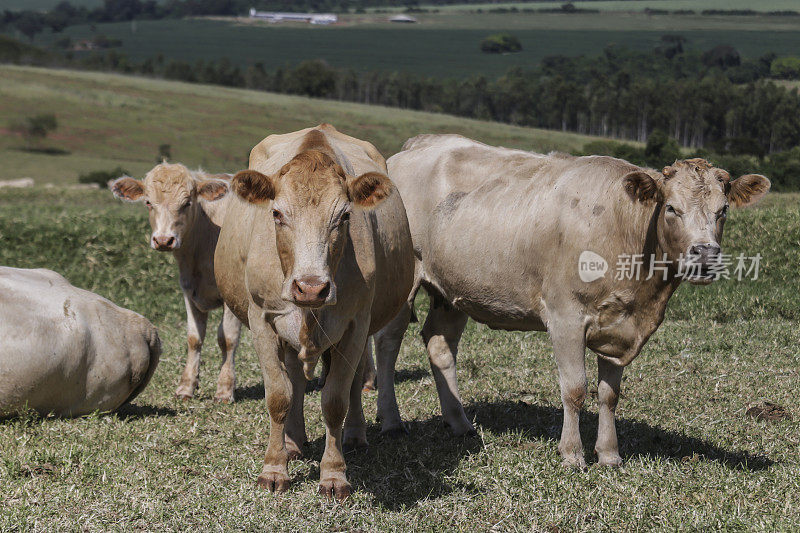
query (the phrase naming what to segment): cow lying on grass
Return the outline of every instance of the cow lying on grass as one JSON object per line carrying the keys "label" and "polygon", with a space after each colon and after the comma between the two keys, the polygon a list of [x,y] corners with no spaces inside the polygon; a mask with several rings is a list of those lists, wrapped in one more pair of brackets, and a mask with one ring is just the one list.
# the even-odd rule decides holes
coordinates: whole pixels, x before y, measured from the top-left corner
{"label": "cow lying on grass", "polygon": [[[564,414],[560,451],[566,465],[586,466],[579,428],[579,414],[586,396],[585,348],[598,354],[599,429],[595,449],[601,465],[620,465],[614,418],[623,368],[633,360],[662,321],[668,300],[683,279],[699,284],[710,283],[721,258],[720,242],[728,208],[753,205],[767,193],[771,183],[761,175],[746,175],[732,181],[728,173],[701,159],[680,160],[658,172],[605,156],[578,157],[537,154],[488,146],[456,135],[425,135],[409,139],[401,152],[388,160],[389,173],[399,190],[408,212],[416,261],[416,281],[407,306],[376,338],[379,390],[379,411],[384,431],[395,431],[402,425],[393,392],[383,385],[391,381],[399,344],[411,316],[411,304],[420,285],[431,295],[431,307],[422,331],[445,419],[456,435],[473,431],[459,398],[455,361],[458,343],[469,316],[496,329],[547,331],[551,338],[559,372]],[[613,267],[623,257],[642,257],[641,276],[616,276]],[[579,261],[612,264],[611,272],[581,276]]]}
{"label": "cow lying on grass", "polygon": [[42,269],[32,270],[0,267],[0,412],[0,417],[14,415],[32,409],[43,415],[79,416],[98,411],[112,411],[134,398],[146,387],[159,361],[161,346],[156,329],[148,320],[97,295],[70,285],[66,279],[54,272]]}
{"label": "cow lying on grass", "polygon": [[300,457],[306,436],[302,410],[306,380],[311,378],[321,354],[329,354],[329,372],[321,393],[327,440],[320,465],[320,492],[328,497],[345,498],[351,493],[342,448],[366,445],[365,423],[361,407],[361,380],[368,336],[387,324],[405,303],[413,278],[413,261],[408,224],[400,196],[386,174],[385,161],[371,144],[345,135],[325,124],[285,135],[270,135],[251,151],[250,170],[240,172],[232,179],[233,194],[227,208],[215,259],[216,282],[227,305],[250,328],[264,376],[266,400],[271,423],[268,448],[258,483],[272,491],[285,491],[289,486],[288,459]]}
{"label": "cow lying on grass", "polygon": [[[199,385],[199,371],[201,351],[206,332],[208,312],[223,305],[214,277],[213,262],[230,175],[211,175],[189,171],[184,165],[163,163],[153,168],[142,181],[126,176],[112,182],[109,187],[117,198],[132,202],[143,201],[148,209],[152,233],[150,243],[154,250],[172,252],[179,268],[180,286],[183,292],[187,315],[187,360],[176,394],[179,398],[191,399]],[[214,399],[219,402],[229,403],[234,401],[235,379],[235,352],[239,342],[241,323],[228,308],[224,307],[222,320],[218,329],[217,339],[223,358]]]}

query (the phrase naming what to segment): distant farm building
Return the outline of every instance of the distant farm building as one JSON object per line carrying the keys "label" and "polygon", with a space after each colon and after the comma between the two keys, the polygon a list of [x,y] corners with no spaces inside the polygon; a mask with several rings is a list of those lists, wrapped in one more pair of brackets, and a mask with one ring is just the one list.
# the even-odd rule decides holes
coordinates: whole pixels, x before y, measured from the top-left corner
{"label": "distant farm building", "polygon": [[389,17],[389,21],[395,23],[416,23],[418,22],[416,18],[408,15],[397,15],[390,18]]}
{"label": "distant farm building", "polygon": [[320,13],[296,13],[274,12],[264,12],[258,11],[254,8],[250,9],[250,18],[264,20],[274,23],[283,22],[304,22],[323,25],[338,23],[338,17],[336,14]]}

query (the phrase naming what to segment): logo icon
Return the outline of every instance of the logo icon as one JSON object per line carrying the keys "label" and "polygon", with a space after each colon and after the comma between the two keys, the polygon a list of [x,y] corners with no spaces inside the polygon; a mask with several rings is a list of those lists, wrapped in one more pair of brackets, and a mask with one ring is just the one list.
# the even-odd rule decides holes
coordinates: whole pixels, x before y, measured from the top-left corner
{"label": "logo icon", "polygon": [[589,283],[601,278],[604,276],[608,269],[608,264],[603,257],[591,251],[586,250],[580,254],[578,262],[578,270],[580,279],[584,282]]}

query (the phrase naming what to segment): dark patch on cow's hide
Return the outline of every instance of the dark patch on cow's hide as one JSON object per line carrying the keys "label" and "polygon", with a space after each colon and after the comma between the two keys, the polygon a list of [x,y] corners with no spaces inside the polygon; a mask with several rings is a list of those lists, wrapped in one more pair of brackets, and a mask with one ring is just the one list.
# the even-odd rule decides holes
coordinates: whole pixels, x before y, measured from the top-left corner
{"label": "dark patch on cow's hide", "polygon": [[458,206],[461,201],[468,193],[463,192],[452,192],[435,207],[434,212],[435,216],[446,216],[453,212]]}

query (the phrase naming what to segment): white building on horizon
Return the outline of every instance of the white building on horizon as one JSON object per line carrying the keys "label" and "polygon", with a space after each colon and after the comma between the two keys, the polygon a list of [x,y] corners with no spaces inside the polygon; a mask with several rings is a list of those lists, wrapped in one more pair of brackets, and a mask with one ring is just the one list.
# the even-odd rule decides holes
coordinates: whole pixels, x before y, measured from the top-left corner
{"label": "white building on horizon", "polygon": [[338,23],[338,15],[330,13],[302,13],[280,12],[262,12],[258,11],[254,8],[250,8],[250,18],[255,19],[266,20],[273,23],[284,22],[305,22],[313,24],[318,24],[323,25]]}

